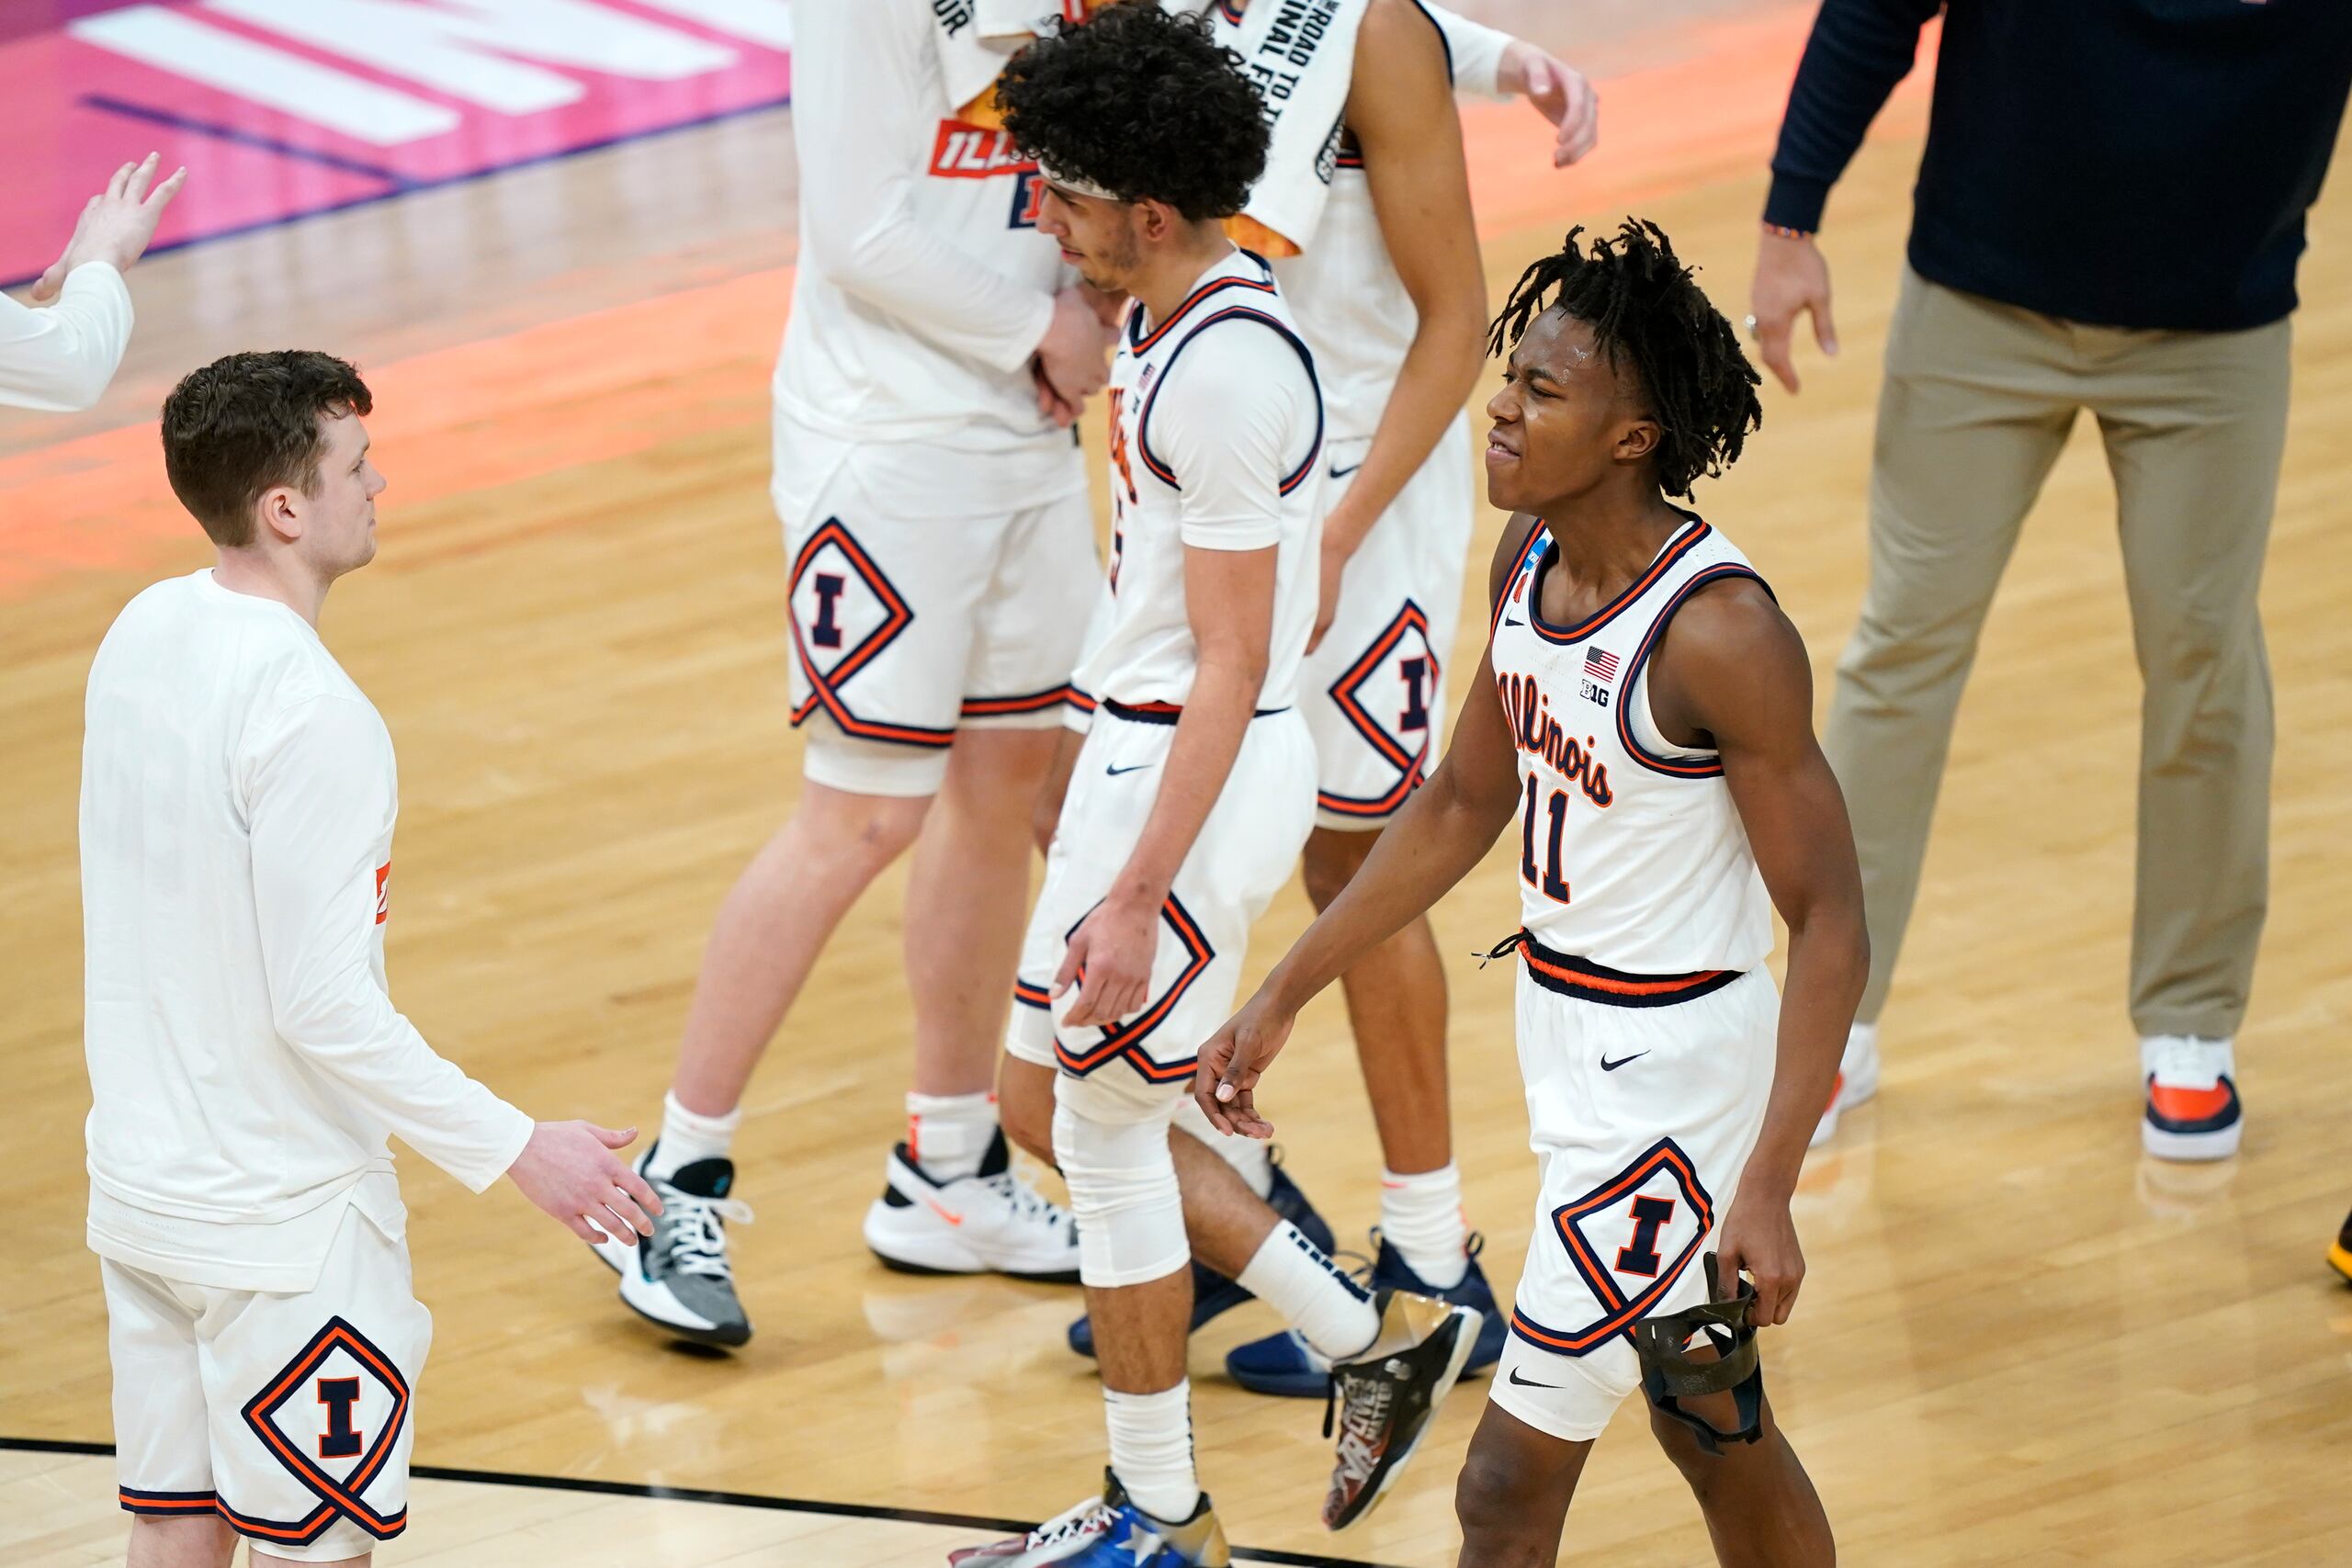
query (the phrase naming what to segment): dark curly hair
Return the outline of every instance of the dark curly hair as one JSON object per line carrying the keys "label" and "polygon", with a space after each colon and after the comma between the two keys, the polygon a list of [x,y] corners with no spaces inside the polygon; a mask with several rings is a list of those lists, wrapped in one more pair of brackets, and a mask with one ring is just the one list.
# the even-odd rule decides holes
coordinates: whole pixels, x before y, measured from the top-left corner
{"label": "dark curly hair", "polygon": [[1696,479],[1717,476],[1740,456],[1746,434],[1760,426],[1759,376],[1748,360],[1730,322],[1718,311],[1657,224],[1628,217],[1613,241],[1601,237],[1580,248],[1581,225],[1567,233],[1561,252],[1529,265],[1491,326],[1489,347],[1497,355],[1509,353],[1538,313],[1552,305],[1588,325],[1614,370],[1631,368],[1663,432],[1654,456],[1657,483],[1666,493],[1688,496]]}
{"label": "dark curly hair", "polygon": [[1007,129],[1023,152],[1052,169],[1116,193],[1125,200],[1159,200],[1194,222],[1238,214],[1265,165],[1269,138],[1260,95],[1240,70],[1240,57],[1214,42],[1206,16],[1173,16],[1150,0],[1111,6],[1081,25],[1065,28],[1023,48],[1006,66],[996,87]]}
{"label": "dark curly hair", "polygon": [[373,398],[353,365],[315,350],[236,353],[190,373],[176,385],[163,405],[161,426],[167,479],[175,495],[215,543],[224,547],[243,547],[254,541],[254,505],[266,491],[282,485],[311,492],[325,442],[320,418],[370,413]]}

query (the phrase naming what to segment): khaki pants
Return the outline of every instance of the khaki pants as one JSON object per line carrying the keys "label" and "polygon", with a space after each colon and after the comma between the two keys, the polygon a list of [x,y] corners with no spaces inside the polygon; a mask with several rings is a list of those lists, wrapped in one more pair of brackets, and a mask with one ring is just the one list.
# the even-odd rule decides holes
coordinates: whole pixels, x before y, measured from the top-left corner
{"label": "khaki pants", "polygon": [[2119,529],[2143,694],[2129,1011],[2140,1032],[2230,1037],[2243,1019],[2265,915],[2273,699],[2256,601],[2283,444],[2289,387],[2290,322],[2233,333],[2135,331],[2079,325],[1943,288],[1906,271],[1890,336],[1877,425],[1870,506],[1870,580],[1859,624],[1841,659],[1824,745],[1849,798],[1860,857],[1873,969],[1858,1016],[1877,1019],[1910,913],[1954,716],[1987,609],[2025,516],[2082,408],[2097,416],[2118,491]]}

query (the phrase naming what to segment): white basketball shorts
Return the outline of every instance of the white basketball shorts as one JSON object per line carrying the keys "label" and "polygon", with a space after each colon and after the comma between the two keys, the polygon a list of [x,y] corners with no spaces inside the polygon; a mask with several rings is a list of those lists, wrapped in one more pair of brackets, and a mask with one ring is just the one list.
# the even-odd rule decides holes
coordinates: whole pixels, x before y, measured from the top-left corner
{"label": "white basketball shorts", "polygon": [[[1366,536],[1343,571],[1335,619],[1305,667],[1299,686],[1318,759],[1317,826],[1343,829],[1377,829],[1395,814],[1436,762],[1446,702],[1445,665],[1453,652],[1473,522],[1474,491],[1466,420],[1458,418]],[[1323,459],[1342,482],[1361,463],[1369,441],[1335,443]]]}
{"label": "white basketball shorts", "polygon": [[1682,990],[1612,991],[1632,977],[1592,969],[1599,985],[1578,984],[1571,960],[1531,951],[1517,985],[1518,1045],[1540,1175],[1534,1225],[1505,1349],[1488,1397],[1523,1423],[1566,1441],[1595,1438],[1641,1379],[1630,1331],[1636,1319],[1680,1312],[1707,1299],[1701,1254],[1712,1249],[1761,1126],[1774,1076],[1779,997],[1770,972],[1671,977]]}
{"label": "white basketball shorts", "polygon": [[1303,717],[1292,709],[1252,719],[1223,790],[1176,877],[1162,913],[1148,1001],[1114,1028],[1069,1028],[1060,1022],[1080,994],[1075,984],[1057,1001],[1049,997],[1071,933],[1104,896],[1143,832],[1175,730],[1174,715],[1155,714],[1148,721],[1106,702],[1096,710],[1076,762],[1048,856],[1045,882],[1024,940],[1007,1049],[1018,1058],[1143,1096],[1170,1100],[1188,1091],[1200,1045],[1231,1015],[1251,926],[1290,876],[1312,824],[1316,757]]}
{"label": "white basketball shorts", "polygon": [[893,515],[887,461],[867,452],[839,463],[801,514],[782,516],[789,565],[793,724],[808,733],[804,772],[816,782],[854,793],[895,795],[933,795],[944,777],[948,748],[959,728],[1058,728],[1087,622],[1102,583],[1090,499],[1083,488],[1037,505],[954,519]]}
{"label": "white basketball shorts", "polygon": [[102,1258],[108,1318],[120,1505],[134,1515],[173,1517],[214,1512],[270,1553],[297,1562],[330,1562],[357,1556],[405,1529],[415,1382],[431,1342],[432,1316],[413,1296],[407,1251],[355,1204],[346,1211],[314,1290],[298,1294],[254,1292],[188,1284]]}

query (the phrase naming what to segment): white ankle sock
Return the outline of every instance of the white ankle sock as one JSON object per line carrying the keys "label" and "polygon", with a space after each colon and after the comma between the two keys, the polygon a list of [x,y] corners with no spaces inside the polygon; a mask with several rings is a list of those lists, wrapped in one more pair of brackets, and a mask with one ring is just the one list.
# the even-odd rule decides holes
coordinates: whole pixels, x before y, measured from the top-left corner
{"label": "white ankle sock", "polygon": [[722,1116],[701,1115],[684,1107],[673,1092],[666,1095],[662,1132],[646,1170],[649,1176],[667,1178],[682,1167],[701,1159],[730,1157],[731,1140],[741,1120],[741,1107]]}
{"label": "white ankle sock", "polygon": [[1379,1332],[1379,1317],[1371,1299],[1292,1224],[1280,1221],[1239,1276],[1238,1283],[1277,1311],[1317,1352],[1333,1360],[1344,1359],[1369,1346]]}
{"label": "white ankle sock", "polygon": [[1180,1100],[1173,1125],[1205,1144],[1242,1177],[1254,1195],[1263,1201],[1270,1197],[1273,1187],[1272,1145],[1269,1142],[1217,1131],[1188,1094]]}
{"label": "white ankle sock", "polygon": [[1382,1174],[1381,1234],[1417,1274],[1431,1287],[1444,1291],[1461,1283],[1468,1269],[1467,1229],[1457,1168],[1451,1162],[1436,1170],[1403,1176],[1385,1169]]}
{"label": "white ankle sock", "polygon": [[1132,1501],[1142,1512],[1171,1525],[1188,1520],[1201,1497],[1194,1468],[1187,1380],[1170,1389],[1155,1393],[1131,1393],[1104,1389],[1112,1470]]}
{"label": "white ankle sock", "polygon": [[905,1099],[908,1119],[907,1141],[910,1156],[933,1179],[944,1183],[977,1174],[998,1130],[996,1097],[988,1091],[956,1096],[932,1096],[910,1092]]}

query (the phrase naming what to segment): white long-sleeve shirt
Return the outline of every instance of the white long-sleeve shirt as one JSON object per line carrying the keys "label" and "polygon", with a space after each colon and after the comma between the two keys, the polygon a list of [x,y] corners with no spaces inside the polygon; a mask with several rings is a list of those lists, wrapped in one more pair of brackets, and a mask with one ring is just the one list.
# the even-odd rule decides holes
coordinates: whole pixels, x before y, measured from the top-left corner
{"label": "white long-sleeve shirt", "polygon": [[1028,362],[1050,323],[1055,292],[1069,279],[1056,243],[1035,230],[1037,177],[1004,131],[960,120],[940,69],[932,9],[923,0],[798,0],[795,6],[793,121],[798,156],[800,260],[773,388],[777,423],[777,499],[787,513],[818,488],[847,446],[899,446],[921,460],[892,465],[888,503],[899,517],[967,517],[1040,504],[1084,487],[1084,470],[1070,436],[1039,414]]}
{"label": "white long-sleeve shirt", "polygon": [[30,307],[0,294],[0,404],[54,412],[77,412],[94,405],[113,377],[125,353],[133,325],[133,305],[122,276],[111,264],[91,261],[69,273],[58,300],[47,308]]}
{"label": "white long-sleeve shirt", "polygon": [[283,604],[226,589],[209,569],[153,585],[125,607],[100,647],[88,682],[80,816],[85,947],[85,1049],[95,1101],[87,1123],[91,1247],[105,1257],[187,1281],[254,1290],[308,1290],[345,1208],[355,1201],[390,1230],[401,1218],[390,1180],[390,1132],[479,1191],[514,1163],[533,1122],[435,1053],[388,998],[383,959],[397,788],[393,749],[380,716],[301,617]]}

